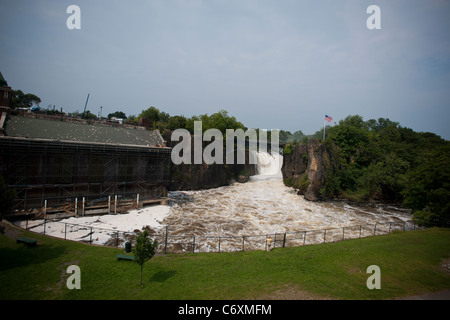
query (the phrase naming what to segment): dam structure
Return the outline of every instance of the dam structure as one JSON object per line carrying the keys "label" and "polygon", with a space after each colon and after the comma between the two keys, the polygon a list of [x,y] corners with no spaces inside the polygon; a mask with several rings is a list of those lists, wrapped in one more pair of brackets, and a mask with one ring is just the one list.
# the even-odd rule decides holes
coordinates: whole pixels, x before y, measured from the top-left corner
{"label": "dam structure", "polygon": [[148,130],[144,127],[68,117],[29,113],[19,115],[7,114],[3,112],[1,116],[0,155],[0,172],[5,184],[17,192],[12,209],[15,211],[39,209],[45,206],[56,207],[69,203],[73,206],[78,198],[97,199],[112,195],[118,195],[122,198],[140,195],[141,199],[151,199],[167,195],[166,185],[170,180],[170,156],[171,148],[164,147],[164,141],[158,131]]}

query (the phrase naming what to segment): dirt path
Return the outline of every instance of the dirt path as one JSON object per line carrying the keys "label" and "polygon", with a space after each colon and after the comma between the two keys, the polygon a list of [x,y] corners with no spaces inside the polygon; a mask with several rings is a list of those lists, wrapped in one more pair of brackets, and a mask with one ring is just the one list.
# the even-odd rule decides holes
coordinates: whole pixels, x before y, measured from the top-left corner
{"label": "dirt path", "polygon": [[433,293],[425,294],[421,295],[417,295],[399,298],[395,300],[450,300],[450,290],[444,290],[444,291]]}

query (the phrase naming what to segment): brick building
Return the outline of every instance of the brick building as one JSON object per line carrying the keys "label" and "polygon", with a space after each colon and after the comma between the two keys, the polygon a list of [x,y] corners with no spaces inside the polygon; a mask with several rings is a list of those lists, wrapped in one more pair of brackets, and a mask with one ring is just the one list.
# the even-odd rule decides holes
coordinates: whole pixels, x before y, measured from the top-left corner
{"label": "brick building", "polygon": [[0,73],[0,112],[3,111],[8,111],[11,106],[12,99],[13,95],[13,90],[9,87],[7,82],[4,78],[1,72]]}

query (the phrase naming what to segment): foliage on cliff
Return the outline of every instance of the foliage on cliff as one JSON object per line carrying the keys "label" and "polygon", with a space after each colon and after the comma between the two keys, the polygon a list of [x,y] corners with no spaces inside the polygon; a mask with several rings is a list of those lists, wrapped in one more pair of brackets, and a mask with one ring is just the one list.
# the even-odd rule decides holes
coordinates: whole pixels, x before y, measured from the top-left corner
{"label": "foliage on cliff", "polygon": [[450,142],[442,139],[438,136],[432,133],[415,132],[411,129],[400,126],[399,123],[382,118],[375,120],[364,121],[360,115],[346,117],[337,125],[330,128],[325,144],[329,148],[334,147],[334,152],[335,157],[334,166],[327,175],[325,191],[327,197],[337,196],[357,200],[383,200],[402,201],[406,207],[413,209],[415,219],[421,224],[430,226],[439,225],[447,225],[450,221],[449,217],[450,207]]}

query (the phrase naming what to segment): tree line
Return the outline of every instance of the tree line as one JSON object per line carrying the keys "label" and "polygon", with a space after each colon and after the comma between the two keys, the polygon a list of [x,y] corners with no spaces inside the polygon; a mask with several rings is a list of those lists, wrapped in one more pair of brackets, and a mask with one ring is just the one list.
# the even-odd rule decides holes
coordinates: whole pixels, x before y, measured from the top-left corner
{"label": "tree line", "polygon": [[[117,111],[108,115],[108,118],[114,117],[126,119],[126,122],[138,124],[139,120],[144,118],[148,119],[152,129],[156,129],[162,132],[166,130],[173,131],[180,128],[187,129],[192,135],[194,132],[194,121],[202,121],[202,128],[203,132],[209,129],[219,129],[225,137],[226,133],[226,129],[241,129],[245,131],[249,129],[244,124],[236,119],[236,117],[230,115],[227,110],[223,109],[209,115],[208,114],[196,115],[189,117],[182,115],[171,116],[168,112],[160,111],[157,107],[152,106],[142,111],[138,116],[132,115],[127,117],[123,111]],[[280,129],[279,131],[279,139],[281,144],[288,143],[298,143],[312,137],[306,135],[300,130],[292,132]],[[267,131],[267,139],[270,140],[271,131]],[[254,128],[259,135],[260,128]]]}
{"label": "tree line", "polygon": [[[192,135],[194,132],[194,121],[202,121],[202,128],[203,132],[212,128],[220,130],[225,137],[226,129],[243,129],[245,132],[248,128],[244,124],[236,119],[236,117],[230,115],[227,110],[223,109],[209,115],[208,114],[196,115],[189,117],[182,115],[176,115],[172,116],[168,113],[160,110],[153,106],[152,106],[142,111],[139,115],[136,115],[127,116],[123,111],[117,111],[108,115],[108,118],[114,117],[126,119],[126,122],[138,124],[139,120],[144,118],[148,119],[152,128],[162,131],[169,130],[173,131],[180,128],[187,129]],[[300,129],[292,133],[286,130],[280,129],[279,131],[279,139],[281,144],[290,143],[298,143],[313,138],[317,134],[311,135],[305,135]],[[267,131],[267,139],[270,140],[271,131]],[[259,133],[260,128],[253,128]]]}
{"label": "tree line", "polygon": [[404,206],[413,210],[414,218],[419,224],[427,226],[448,226],[450,222],[450,142],[433,133],[425,132],[416,132],[409,128],[402,127],[399,123],[383,118],[365,121],[358,114],[341,120],[338,124],[328,129],[328,136],[324,142],[329,154],[333,156],[332,166],[328,170],[324,194],[326,198],[339,197],[360,201],[382,200],[401,202]]}

